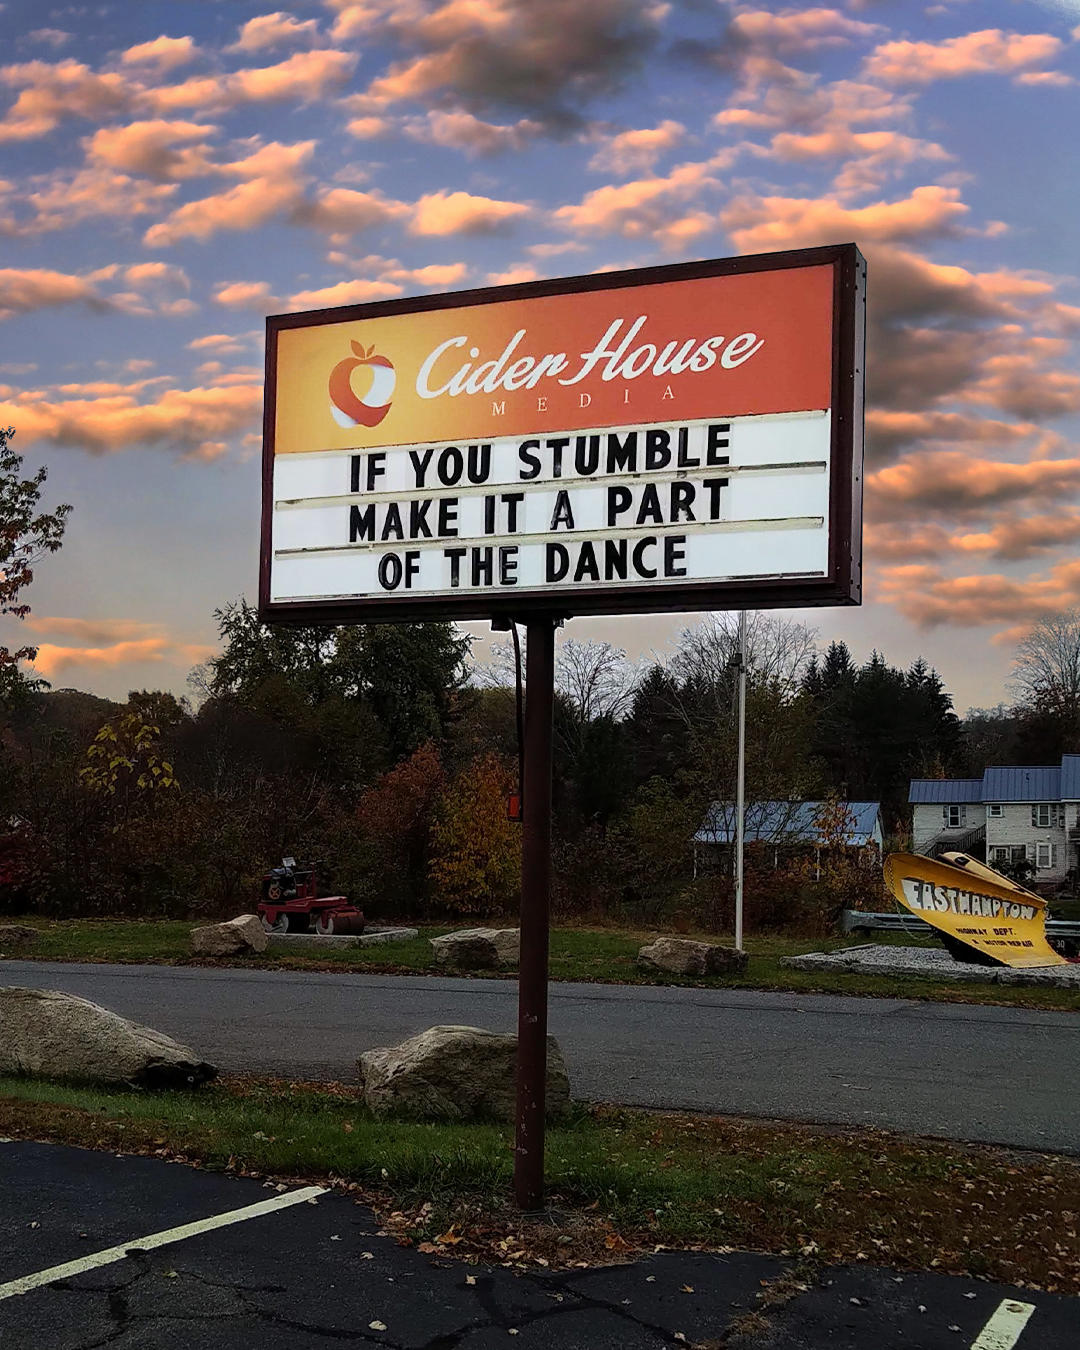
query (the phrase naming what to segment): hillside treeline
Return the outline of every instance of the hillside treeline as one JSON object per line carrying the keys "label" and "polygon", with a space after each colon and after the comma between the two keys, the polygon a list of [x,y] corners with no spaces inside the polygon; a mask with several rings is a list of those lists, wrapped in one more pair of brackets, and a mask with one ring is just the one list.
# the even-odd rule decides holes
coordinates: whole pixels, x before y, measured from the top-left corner
{"label": "hillside treeline", "polygon": [[[191,697],[137,690],[123,704],[9,678],[0,708],[0,909],[57,915],[223,915],[253,908],[261,872],[284,855],[323,861],[328,884],[356,899],[372,918],[488,915],[510,911],[517,901],[520,826],[507,819],[506,800],[518,781],[514,665],[509,646],[483,665],[471,663],[469,641],[448,624],[270,628],[242,601],[218,611],[222,654],[193,673]],[[561,641],[555,721],[555,905],[558,912],[653,924],[673,919],[720,928],[730,920],[730,877],[723,865],[695,875],[691,840],[710,801],[734,796],[736,668],[734,616],[718,615],[684,632],[665,661],[634,665],[608,644]],[[958,720],[940,676],[920,660],[901,670],[877,654],[858,665],[842,642],[820,648],[813,633],[799,624],[761,613],[750,617],[747,793],[749,798],[880,800],[887,830],[903,838],[909,777],[980,773],[987,759],[1051,761],[1067,733],[1045,713],[999,709]],[[827,901],[806,875],[749,850],[748,898],[750,922],[820,924]]]}

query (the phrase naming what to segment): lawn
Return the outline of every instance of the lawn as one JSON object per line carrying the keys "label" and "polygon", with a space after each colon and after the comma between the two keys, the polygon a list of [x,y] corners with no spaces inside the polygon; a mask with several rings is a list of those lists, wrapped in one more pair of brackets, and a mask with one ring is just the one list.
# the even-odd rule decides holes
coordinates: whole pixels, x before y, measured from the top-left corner
{"label": "lawn", "polygon": [[565,1123],[549,1131],[547,1163],[553,1222],[522,1221],[508,1201],[513,1152],[509,1126],[374,1122],[344,1086],[229,1079],[194,1093],[105,1091],[12,1078],[0,1080],[0,1134],[157,1156],[245,1174],[329,1181],[374,1205],[391,1234],[432,1253],[518,1264],[563,1265],[613,1259],[662,1246],[752,1249],[801,1256],[808,1264],[860,1262],[961,1274],[1071,1293],[1080,1292],[1080,1247],[1075,1218],[1080,1211],[1080,1165],[1070,1159],[907,1138],[882,1132],[842,1130],[580,1106]]}
{"label": "lawn", "polygon": [[[865,941],[861,936],[830,939],[749,934],[745,940],[751,962],[743,976],[700,978],[669,976],[643,971],[635,964],[638,947],[656,937],[657,932],[625,928],[557,927],[551,934],[550,974],[554,980],[816,992],[971,1003],[986,1003],[1070,1011],[1080,1010],[1080,991],[906,979],[841,972],[811,972],[790,970],[780,966],[780,957],[818,950],[832,950]],[[89,920],[46,921],[36,918],[3,921],[27,923],[40,929],[40,938],[30,947],[3,952],[3,956],[47,960],[259,966],[263,968],[425,974],[436,974],[429,938],[450,930],[443,927],[424,927],[416,940],[391,945],[337,950],[321,948],[310,955],[274,952],[225,960],[199,961],[190,955],[190,931],[197,921]],[[880,942],[933,944],[933,940],[907,939],[898,935],[879,935]],[[730,935],[689,934],[710,941],[732,942]]]}

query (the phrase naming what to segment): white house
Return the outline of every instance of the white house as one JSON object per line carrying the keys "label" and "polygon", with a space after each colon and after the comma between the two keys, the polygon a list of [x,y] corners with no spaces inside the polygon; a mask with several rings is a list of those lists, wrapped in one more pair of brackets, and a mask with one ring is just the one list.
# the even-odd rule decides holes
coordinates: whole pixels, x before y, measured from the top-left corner
{"label": "white house", "polygon": [[1029,859],[1036,883],[1056,883],[1078,868],[1080,849],[1080,755],[1064,755],[1059,766],[995,766],[986,769],[980,779],[910,781],[909,801],[913,806],[913,847],[919,854],[938,855],[951,849],[983,855],[991,866]]}

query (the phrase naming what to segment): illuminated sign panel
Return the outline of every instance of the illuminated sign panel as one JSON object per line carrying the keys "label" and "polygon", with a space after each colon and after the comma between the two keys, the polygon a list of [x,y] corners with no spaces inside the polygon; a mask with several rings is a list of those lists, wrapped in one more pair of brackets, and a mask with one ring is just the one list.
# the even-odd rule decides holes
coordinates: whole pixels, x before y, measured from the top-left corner
{"label": "illuminated sign panel", "polygon": [[261,607],[268,617],[363,621],[388,618],[520,616],[543,608],[563,615],[858,602],[859,594],[864,265],[851,245],[274,317],[268,320]]}

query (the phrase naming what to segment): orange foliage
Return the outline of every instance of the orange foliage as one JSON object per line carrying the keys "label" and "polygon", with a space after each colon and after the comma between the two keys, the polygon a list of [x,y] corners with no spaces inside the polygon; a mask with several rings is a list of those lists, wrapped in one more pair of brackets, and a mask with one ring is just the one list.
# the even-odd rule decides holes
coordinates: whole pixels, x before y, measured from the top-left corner
{"label": "orange foliage", "polygon": [[507,819],[507,798],[517,780],[497,755],[488,754],[472,761],[455,779],[438,804],[431,839],[430,875],[435,900],[447,909],[460,914],[488,914],[506,910],[516,901],[519,890],[521,849],[520,826]]}

